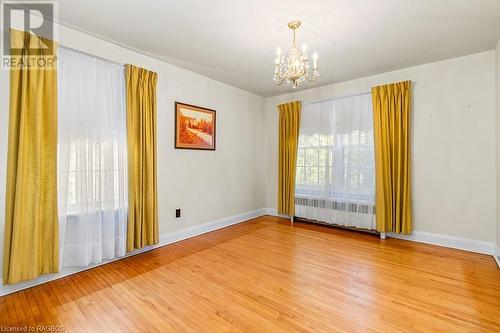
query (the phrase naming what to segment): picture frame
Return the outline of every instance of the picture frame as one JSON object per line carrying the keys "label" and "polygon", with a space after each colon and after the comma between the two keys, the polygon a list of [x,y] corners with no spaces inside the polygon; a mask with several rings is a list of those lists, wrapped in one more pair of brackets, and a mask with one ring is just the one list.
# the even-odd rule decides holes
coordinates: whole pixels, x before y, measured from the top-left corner
{"label": "picture frame", "polygon": [[201,107],[176,101],[174,105],[175,117],[175,128],[174,149],[180,149],[203,150],[215,151],[216,147],[216,110]]}

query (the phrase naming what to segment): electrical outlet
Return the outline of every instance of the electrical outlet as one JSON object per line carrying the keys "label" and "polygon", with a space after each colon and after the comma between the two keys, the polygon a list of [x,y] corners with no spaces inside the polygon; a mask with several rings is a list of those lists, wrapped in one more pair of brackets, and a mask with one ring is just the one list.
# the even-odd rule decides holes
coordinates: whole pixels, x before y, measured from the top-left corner
{"label": "electrical outlet", "polygon": [[176,218],[180,218],[181,216],[181,209],[176,209]]}

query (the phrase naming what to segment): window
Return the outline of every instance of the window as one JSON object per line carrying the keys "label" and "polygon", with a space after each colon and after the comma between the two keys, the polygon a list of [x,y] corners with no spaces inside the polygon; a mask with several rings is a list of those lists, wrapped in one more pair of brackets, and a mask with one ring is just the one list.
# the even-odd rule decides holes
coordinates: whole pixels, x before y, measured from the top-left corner
{"label": "window", "polygon": [[[357,96],[304,105],[301,115],[301,122],[298,145],[296,179],[296,211],[297,216],[316,219],[327,222],[371,228],[373,220],[375,187],[374,166],[373,126],[371,99],[371,94]],[[369,216],[352,216],[359,212],[365,213]],[[355,222],[361,218],[362,223]]]}
{"label": "window", "polygon": [[125,247],[127,212],[127,184],[125,82],[125,76],[123,66],[61,47],[58,52],[58,96],[59,114],[58,159],[58,180],[61,257],[61,267],[86,266],[125,254]]}
{"label": "window", "polygon": [[[68,212],[71,214],[77,214],[81,209],[81,200],[80,195],[82,183],[78,179],[80,173],[85,171],[87,180],[91,183],[90,187],[94,192],[91,196],[99,201],[104,201],[105,206],[113,207],[116,209],[120,209],[120,177],[122,176],[123,170],[120,166],[119,152],[120,148],[118,142],[106,141],[93,145],[87,140],[79,138],[71,140],[69,144],[69,162],[68,173],[67,200]],[[82,163],[80,153],[85,151],[86,156],[89,160],[90,165],[78,166]],[[113,186],[110,186],[106,183],[107,177],[112,175]],[[111,135],[118,137],[119,133],[115,132]],[[105,157],[112,156],[111,159]]]}
{"label": "window", "polygon": [[333,145],[333,135],[315,134],[309,135],[305,134],[299,136],[296,180],[297,188],[306,192],[313,192],[319,186],[325,186],[326,184],[331,182],[333,166],[333,153],[332,149]]}

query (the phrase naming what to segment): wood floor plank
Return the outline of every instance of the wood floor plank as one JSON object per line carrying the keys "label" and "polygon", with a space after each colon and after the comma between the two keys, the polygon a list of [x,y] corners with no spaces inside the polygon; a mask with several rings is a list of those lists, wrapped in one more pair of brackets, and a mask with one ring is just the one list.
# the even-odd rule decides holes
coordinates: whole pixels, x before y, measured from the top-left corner
{"label": "wood floor plank", "polygon": [[64,326],[66,332],[356,332],[500,332],[500,271],[490,256],[395,239],[381,240],[374,235],[304,223],[290,224],[289,220],[265,216],[118,261],[0,298],[0,327],[45,325]]}

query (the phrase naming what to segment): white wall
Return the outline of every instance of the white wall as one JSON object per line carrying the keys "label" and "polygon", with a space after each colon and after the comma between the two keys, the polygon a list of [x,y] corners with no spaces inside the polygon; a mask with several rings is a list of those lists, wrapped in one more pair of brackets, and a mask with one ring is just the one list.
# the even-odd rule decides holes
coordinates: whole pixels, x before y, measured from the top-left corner
{"label": "white wall", "polygon": [[[215,220],[259,209],[265,208],[265,182],[264,157],[263,98],[258,96],[118,46],[113,44],[65,27],[60,27],[60,44],[118,62],[133,64],[158,72],[157,102],[158,108],[158,192],[159,202],[159,228],[161,236],[169,233]],[[174,150],[174,101],[180,101],[217,110],[217,146],[215,152],[208,151]],[[0,70],[0,268],[3,260],[3,247],[6,165],[8,129],[9,77],[8,71]],[[175,208],[182,208],[182,218],[175,219]]]}
{"label": "white wall", "polygon": [[500,41],[499,39],[495,52],[495,74],[496,79],[495,83],[496,89],[496,133],[496,181],[497,199],[496,206],[497,210],[496,217],[496,254],[500,259]]}
{"label": "white wall", "polygon": [[413,212],[414,230],[489,242],[495,242],[496,187],[495,182],[495,101],[494,50],[464,57],[409,68],[392,72],[269,98],[265,100],[267,181],[266,200],[268,208],[276,208],[277,194],[277,177],[278,117],[275,105],[292,100],[313,101],[369,91],[372,86],[410,79],[413,83],[412,131],[413,165]]}

